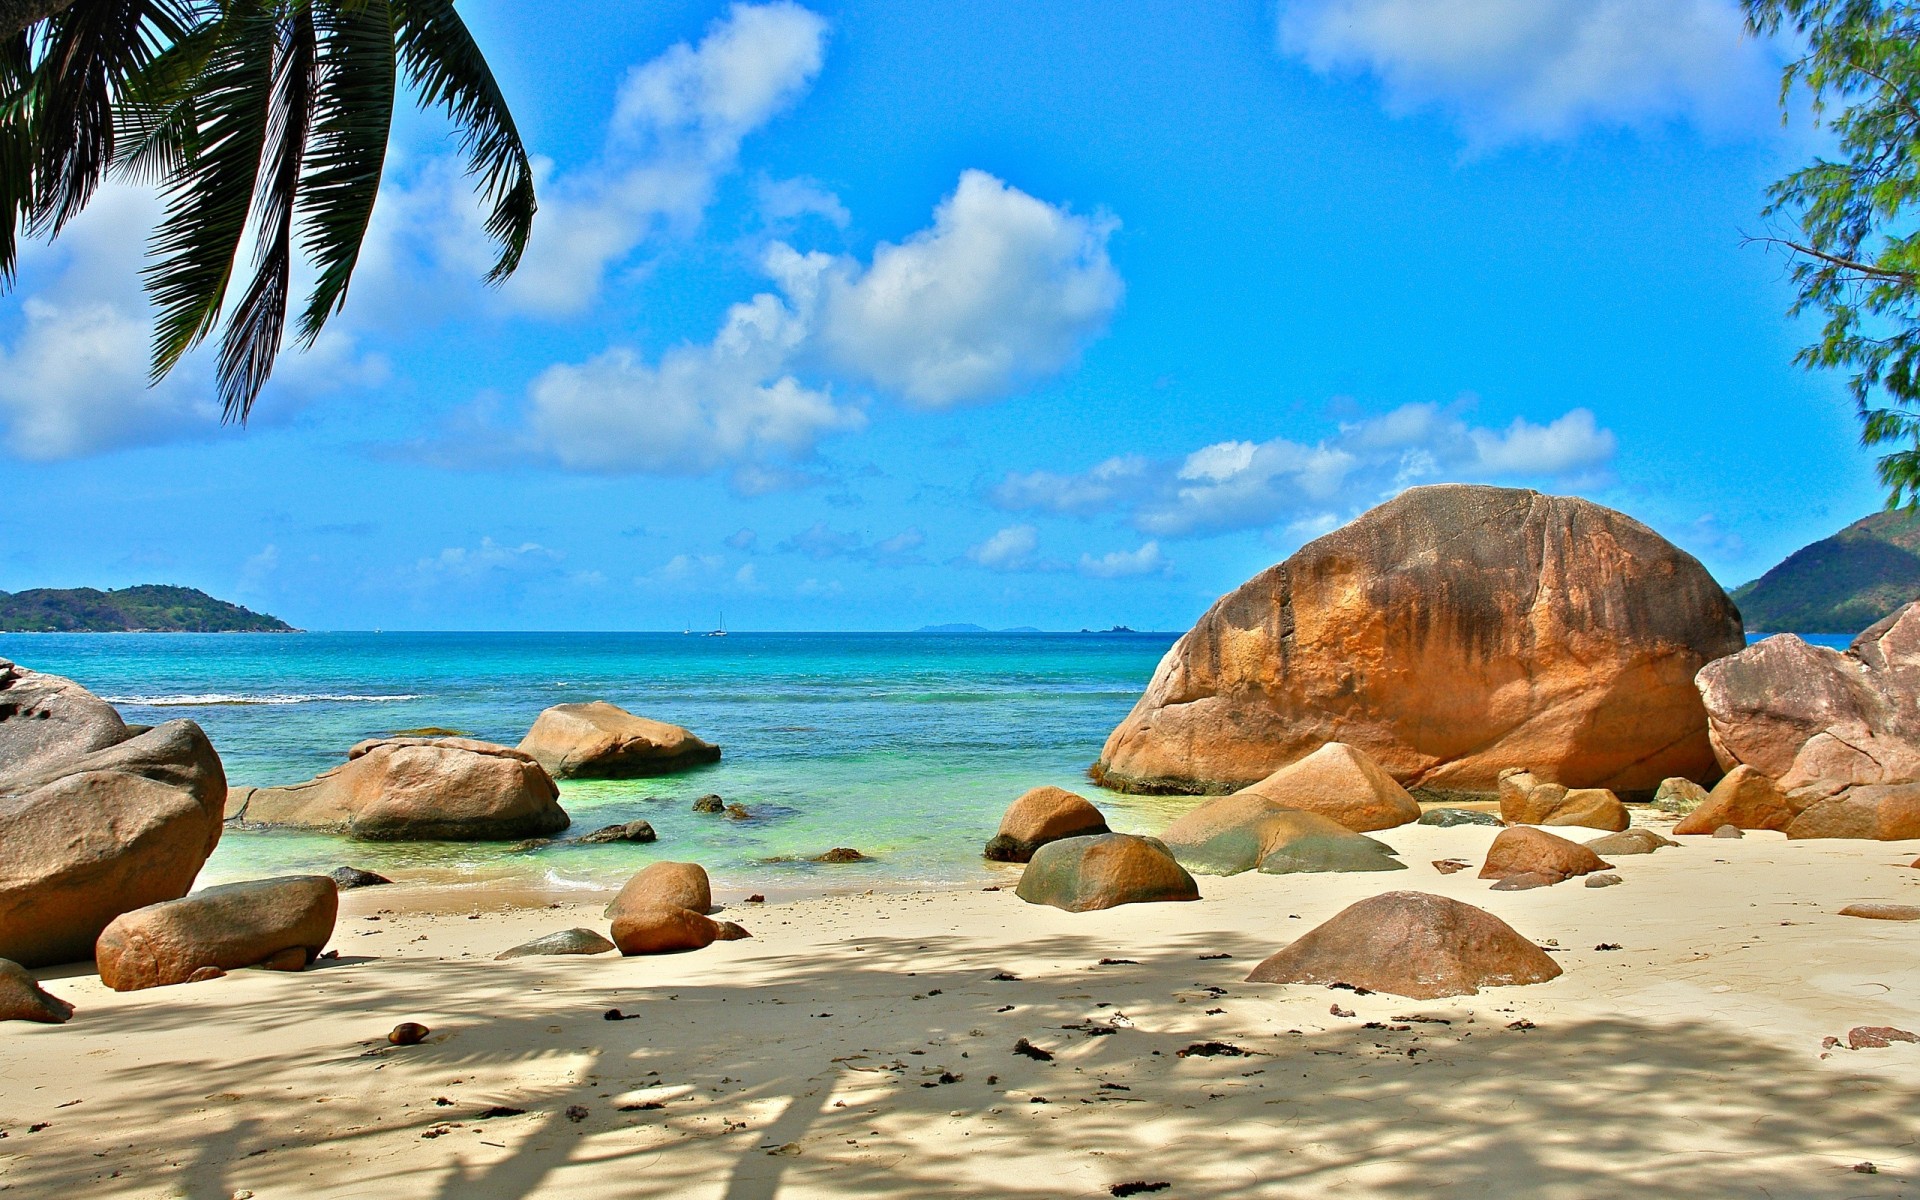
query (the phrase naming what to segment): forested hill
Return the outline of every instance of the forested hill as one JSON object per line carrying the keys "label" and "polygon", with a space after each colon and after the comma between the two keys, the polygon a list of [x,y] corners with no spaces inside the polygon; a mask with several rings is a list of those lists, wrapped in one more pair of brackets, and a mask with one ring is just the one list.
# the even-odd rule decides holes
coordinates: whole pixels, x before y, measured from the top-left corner
{"label": "forested hill", "polygon": [[1796,551],[1776,567],[1732,592],[1748,631],[1855,634],[1920,595],[1920,512],[1900,510],[1873,514],[1820,541]]}
{"label": "forested hill", "polygon": [[294,632],[292,627],[272,616],[256,613],[190,588],[161,585],[143,585],[107,591],[92,589],[33,589],[10,594],[0,591],[0,632]]}

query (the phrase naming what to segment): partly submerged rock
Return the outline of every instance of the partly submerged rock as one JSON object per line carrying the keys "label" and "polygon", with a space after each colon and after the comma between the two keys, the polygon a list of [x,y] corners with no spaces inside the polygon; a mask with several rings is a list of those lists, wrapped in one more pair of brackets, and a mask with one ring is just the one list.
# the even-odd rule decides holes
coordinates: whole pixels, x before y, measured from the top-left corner
{"label": "partly submerged rock", "polygon": [[301,828],[340,833],[362,840],[508,841],[551,835],[570,825],[552,778],[529,755],[505,746],[459,738],[393,738],[364,741],[350,749],[347,762],[303,783],[277,788],[237,788],[227,803],[227,818],[252,827]]}
{"label": "partly submerged rock", "polygon": [[1638,855],[1653,853],[1663,848],[1676,847],[1681,844],[1641,826],[1584,843],[1588,850],[1603,856]]}
{"label": "partly submerged rock", "polygon": [[1716,769],[1694,673],[1745,645],[1738,611],[1701,564],[1637,521],[1584,500],[1512,489],[1444,484],[1416,487],[1307,546],[1215,604],[1165,656],[1144,696],[1106,742],[1097,770],[1111,787],[1204,793],[1248,786],[1337,738],[1367,753],[1403,786],[1443,793],[1492,793],[1499,769],[1521,761],[1570,786],[1649,791],[1667,776],[1708,778]]}
{"label": "partly submerged rock", "polygon": [[1415,999],[1477,994],[1480,988],[1545,982],[1561,975],[1561,968],[1542,950],[1491,913],[1453,899],[1410,891],[1388,892],[1353,904],[1255,967],[1246,981],[1269,983],[1343,984]]}
{"label": "partly submerged rock", "polygon": [[1498,787],[1502,819],[1510,825],[1577,826],[1612,831],[1626,830],[1631,817],[1624,805],[1613,792],[1602,788],[1569,789],[1559,784],[1538,779],[1530,771],[1511,769],[1500,772]]}
{"label": "partly submerged rock", "polygon": [[721,748],[701,739],[682,727],[641,717],[604,701],[553,706],[543,711],[518,747],[532,756],[555,778],[626,778],[666,774],[721,760]]}
{"label": "partly submerged rock", "polygon": [[1341,742],[1331,742],[1243,790],[1280,805],[1326,817],[1357,833],[1391,828],[1418,820],[1421,814],[1419,803],[1363,751]]}
{"label": "partly submerged rock", "polygon": [[1199,892],[1193,879],[1158,839],[1112,833],[1059,840],[1042,846],[1027,865],[1015,893],[1023,900],[1076,912],[1099,910],[1132,903],[1198,900]]}
{"label": "partly submerged rock", "polygon": [[848,847],[836,847],[822,854],[811,857],[808,861],[825,864],[853,864],[873,861],[871,857],[854,848]]}
{"label": "partly submerged rock", "polygon": [[66,1023],[75,1011],[73,1005],[44,991],[35,979],[25,968],[10,960],[0,959],[0,1021],[26,1021],[54,1024]]}
{"label": "partly submerged rock", "polygon": [[1780,789],[1774,781],[1753,767],[1741,765],[1734,768],[1714,786],[1705,802],[1676,824],[1673,831],[1677,835],[1706,834],[1728,824],[1741,829],[1785,831],[1801,807]]}
{"label": "partly submerged rock", "polygon": [[1475,826],[1502,827],[1505,823],[1499,816],[1493,813],[1457,807],[1438,807],[1425,812],[1416,823],[1426,826],[1446,827]]}
{"label": "partly submerged rock", "polygon": [[723,798],[717,795],[708,794],[697,798],[692,805],[692,811],[696,813],[711,814],[719,814],[726,811],[727,805]]}
{"label": "partly submerged rock", "polygon": [[636,819],[623,823],[606,826],[573,840],[578,844],[651,843],[657,841],[657,833],[649,822],[643,819]]}
{"label": "partly submerged rock", "polygon": [[1610,867],[1587,847],[1542,830],[1526,826],[1517,826],[1503,830],[1491,844],[1479,875],[1483,879],[1504,880],[1521,875],[1537,875],[1550,884]]}
{"label": "partly submerged rock", "polygon": [[394,881],[373,871],[346,866],[341,866],[328,873],[338,888],[344,890],[362,887],[389,885]]}
{"label": "partly submerged rock", "polygon": [[506,950],[495,956],[496,960],[535,956],[588,955],[598,954],[617,949],[614,943],[592,929],[574,928],[539,937]]}
{"label": "partly submerged rock", "polygon": [[202,967],[229,970],[261,965],[296,971],[313,962],[332,936],[337,912],[337,887],[329,876],[296,876],[211,887],[182,899],[155,904],[120,916],[103,931],[96,946],[96,962],[102,982],[119,992],[187,982]]}
{"label": "partly submerged rock", "polygon": [[988,860],[1023,863],[1029,861],[1036,850],[1049,842],[1071,837],[1087,836],[1109,832],[1104,816],[1090,801],[1075,793],[1052,785],[1032,788],[1016,799],[1005,812],[994,837],[986,843],[985,856]]}
{"label": "partly submerged rock", "polygon": [[57,761],[36,754],[29,769],[8,769],[0,778],[0,956],[31,968],[89,959],[100,931],[121,913],[185,895],[219,839],[226,780],[217,754],[197,724],[183,720],[169,722],[107,747]]}
{"label": "partly submerged rock", "polygon": [[1321,815],[1283,807],[1250,791],[1210,800],[1173,822],[1159,839],[1183,866],[1200,873],[1230,875],[1254,869],[1273,874],[1325,871],[1374,871],[1406,869],[1394,856],[1392,848]]}

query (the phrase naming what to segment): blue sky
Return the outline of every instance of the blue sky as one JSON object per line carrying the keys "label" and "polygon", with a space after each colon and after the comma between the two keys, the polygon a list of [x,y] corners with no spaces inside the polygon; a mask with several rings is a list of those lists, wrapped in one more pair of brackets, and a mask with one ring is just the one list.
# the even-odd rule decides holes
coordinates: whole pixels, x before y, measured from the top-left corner
{"label": "blue sky", "polygon": [[626,4],[462,4],[542,165],[542,211],[523,272],[498,292],[479,285],[489,254],[443,122],[417,113],[400,121],[375,231],[344,312],[313,353],[287,356],[245,430],[217,424],[207,355],[144,387],[148,319],[135,278],[153,197],[115,186],[55,246],[34,248],[0,314],[0,469],[15,500],[0,516],[0,588],[189,583],[312,628],[653,629],[712,625],[765,629],[893,629],[958,620],[994,626],[1178,628],[1258,569],[1411,483],[1473,479],[1585,495],[1646,520],[1734,586],[1879,504],[1841,381],[1798,370],[1783,262],[1741,238],[1762,231],[1763,187],[1817,149],[1817,133],[1777,116],[1778,49],[1743,39],[1732,0],[1286,0],[1282,3]]}

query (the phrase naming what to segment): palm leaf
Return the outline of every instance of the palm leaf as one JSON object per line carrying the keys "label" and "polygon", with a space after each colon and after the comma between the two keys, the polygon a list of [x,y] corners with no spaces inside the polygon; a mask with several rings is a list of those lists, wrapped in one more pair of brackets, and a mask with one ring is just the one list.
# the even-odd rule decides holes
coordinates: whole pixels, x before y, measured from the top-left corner
{"label": "palm leaf", "polygon": [[19,231],[30,222],[32,212],[34,151],[27,96],[31,75],[31,49],[25,33],[0,41],[0,285],[11,286],[15,275]]}
{"label": "palm leaf", "polygon": [[387,0],[367,0],[357,9],[325,14],[319,57],[319,82],[315,101],[316,113],[301,204],[303,248],[319,275],[302,318],[299,340],[310,347],[329,317],[341,307],[366,234],[382,178],[396,89],[396,58],[392,11]]}
{"label": "palm leaf", "polygon": [[244,421],[271,372],[281,345],[288,302],[295,220],[313,115],[318,66],[317,35],[311,6],[301,2],[278,24],[269,112],[255,211],[257,231],[254,280],[228,320],[219,359],[217,377],[224,419]]}
{"label": "palm leaf", "polygon": [[408,79],[420,92],[423,105],[442,105],[461,132],[463,147],[469,155],[469,174],[477,176],[484,200],[492,207],[485,227],[502,252],[486,279],[491,283],[501,282],[516,269],[525,249],[537,207],[530,163],[511,114],[482,53],[449,0],[392,0],[395,30]]}
{"label": "palm leaf", "polygon": [[155,261],[142,272],[157,311],[152,376],[160,379],[214,328],[220,315],[247,220],[265,148],[275,76],[276,22],[258,0],[236,0],[222,18],[217,44],[195,89],[199,123],[198,152],[166,186],[167,209],[149,247]]}

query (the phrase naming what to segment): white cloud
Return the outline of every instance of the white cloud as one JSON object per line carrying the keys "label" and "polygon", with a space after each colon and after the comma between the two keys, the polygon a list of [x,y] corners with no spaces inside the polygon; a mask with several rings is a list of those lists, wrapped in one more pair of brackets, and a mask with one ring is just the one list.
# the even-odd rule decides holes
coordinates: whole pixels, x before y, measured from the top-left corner
{"label": "white cloud", "polygon": [[791,536],[777,547],[782,551],[801,554],[816,561],[840,558],[870,562],[880,566],[897,567],[923,564],[925,560],[917,552],[925,543],[925,535],[918,527],[911,527],[885,539],[869,544],[860,533],[834,531],[823,521],[816,521],[813,525]]}
{"label": "white cloud", "polygon": [[1133,551],[1115,551],[1096,558],[1090,554],[1082,554],[1078,568],[1081,574],[1097,578],[1114,579],[1167,573],[1172,566],[1161,551],[1158,542],[1149,540]]}
{"label": "white cloud", "polygon": [[846,229],[851,223],[851,214],[839,197],[810,179],[798,178],[776,180],[762,177],[755,184],[757,206],[763,219],[771,226],[782,227],[791,225],[803,218],[812,217],[822,219],[838,229]]}
{"label": "white cloud", "polygon": [[1080,476],[1053,472],[1010,473],[988,496],[1002,509],[1085,514],[1126,509],[1135,528],[1157,537],[1185,536],[1283,524],[1292,529],[1323,528],[1338,510],[1366,507],[1412,484],[1445,479],[1563,483],[1602,472],[1617,450],[1617,439],[1586,409],[1573,409],[1542,426],[1522,418],[1499,430],[1473,426],[1436,405],[1416,404],[1342,426],[1334,436],[1310,445],[1279,437],[1264,442],[1228,441],[1205,446],[1174,462],[1112,458]]}
{"label": "white cloud", "polygon": [[772,262],[790,293],[817,297],[819,343],[829,362],[921,407],[938,408],[998,398],[1066,368],[1107,326],[1125,290],[1106,245],[1118,222],[1106,215],[1081,216],[1027,194],[980,170],[966,170],[953,193],[935,209],[933,225],[898,244],[881,243],[864,271],[849,259],[791,255]]}
{"label": "white cloud", "polygon": [[1322,73],[1364,71],[1381,80],[1389,109],[1398,113],[1433,105],[1452,115],[1472,142],[1483,145],[1516,140],[1564,138],[1587,126],[1640,126],[1683,118],[1711,128],[1731,126],[1772,110],[1776,75],[1765,48],[1746,38],[1738,0],[1289,0],[1280,10],[1280,47]]}
{"label": "white cloud", "polygon": [[436,555],[419,559],[412,570],[418,582],[429,583],[450,580],[467,580],[490,575],[549,570],[565,556],[536,542],[527,541],[516,546],[497,543],[490,537],[485,537],[474,547],[457,546],[444,548]]}
{"label": "white cloud", "polygon": [[1032,566],[1038,545],[1037,531],[1033,525],[1016,525],[1001,529],[985,540],[969,549],[966,556],[975,563],[990,570],[1008,572],[1024,570]]}

